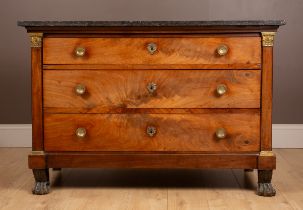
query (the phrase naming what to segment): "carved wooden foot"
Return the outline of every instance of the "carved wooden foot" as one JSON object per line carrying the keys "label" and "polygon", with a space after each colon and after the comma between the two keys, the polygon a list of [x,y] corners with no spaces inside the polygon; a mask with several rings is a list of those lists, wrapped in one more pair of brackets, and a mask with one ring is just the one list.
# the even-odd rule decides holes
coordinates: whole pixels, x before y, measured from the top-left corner
{"label": "carved wooden foot", "polygon": [[49,174],[49,170],[47,169],[33,169],[33,173],[35,178],[35,185],[32,191],[33,194],[39,195],[48,194],[50,190]]}
{"label": "carved wooden foot", "polygon": [[272,170],[258,170],[258,183],[257,194],[260,196],[264,196],[268,197],[275,196],[276,192],[271,183],[272,175]]}

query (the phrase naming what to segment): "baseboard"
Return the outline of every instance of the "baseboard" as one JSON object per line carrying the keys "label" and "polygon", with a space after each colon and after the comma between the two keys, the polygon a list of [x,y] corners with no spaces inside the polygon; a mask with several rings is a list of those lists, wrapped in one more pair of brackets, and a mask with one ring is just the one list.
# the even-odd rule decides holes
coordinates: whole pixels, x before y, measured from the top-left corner
{"label": "baseboard", "polygon": [[32,127],[31,124],[0,124],[0,147],[31,147],[32,129],[31,131]]}
{"label": "baseboard", "polygon": [[303,124],[273,124],[272,132],[273,144],[273,148],[303,148]]}
{"label": "baseboard", "polygon": [[[303,124],[273,124],[273,148],[303,148]],[[0,147],[31,147],[31,124],[0,124]]]}

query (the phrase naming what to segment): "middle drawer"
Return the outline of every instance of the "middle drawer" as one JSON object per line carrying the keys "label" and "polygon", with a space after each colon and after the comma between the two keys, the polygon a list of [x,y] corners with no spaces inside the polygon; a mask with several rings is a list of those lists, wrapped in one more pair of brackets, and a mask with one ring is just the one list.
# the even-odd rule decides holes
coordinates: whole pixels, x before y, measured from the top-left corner
{"label": "middle drawer", "polygon": [[103,113],[112,112],[129,108],[260,108],[260,70],[143,70],[113,70],[109,71],[103,70],[45,70],[43,74],[43,91],[44,109],[51,112],[74,113]]}

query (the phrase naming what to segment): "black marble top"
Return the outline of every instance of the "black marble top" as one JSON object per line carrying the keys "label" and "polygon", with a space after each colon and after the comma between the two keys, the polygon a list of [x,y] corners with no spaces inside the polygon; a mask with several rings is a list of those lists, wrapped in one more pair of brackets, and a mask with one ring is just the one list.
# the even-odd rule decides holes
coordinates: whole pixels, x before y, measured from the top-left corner
{"label": "black marble top", "polygon": [[242,21],[234,20],[223,21],[217,20],[219,21],[18,21],[18,26],[31,27],[157,27],[164,26],[168,27],[189,26],[195,27],[204,26],[279,26],[287,24],[284,20],[240,20]]}

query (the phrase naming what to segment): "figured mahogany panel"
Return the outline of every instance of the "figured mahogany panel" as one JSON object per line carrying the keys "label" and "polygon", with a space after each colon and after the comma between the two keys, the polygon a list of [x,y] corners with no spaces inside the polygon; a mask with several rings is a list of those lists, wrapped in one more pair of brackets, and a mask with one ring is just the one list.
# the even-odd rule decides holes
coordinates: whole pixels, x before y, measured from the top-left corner
{"label": "figured mahogany panel", "polygon": [[[172,152],[177,151],[188,151],[211,152],[219,151],[226,152],[231,152],[258,151],[260,147],[260,115],[259,110],[248,109],[240,111],[232,111],[228,110],[224,113],[213,110],[200,114],[85,114],[45,114],[44,121],[44,139],[46,151],[168,151]],[[218,139],[215,134],[217,129],[221,127],[225,129],[227,134],[224,139]],[[79,138],[76,134],[77,128],[86,128],[86,134],[84,138]],[[147,135],[147,127],[152,127],[156,128],[156,132],[154,136]]]}
{"label": "figured mahogany panel", "polygon": [[[44,82],[43,86],[44,94],[44,108],[52,110],[56,112],[77,113],[103,113],[135,108],[260,108],[260,95],[261,71],[257,70],[202,70],[198,71],[180,70],[154,70],[144,71],[126,70],[122,71],[116,70],[107,71],[103,70],[92,70],[88,71],[74,70],[69,70],[59,71],[43,71]],[[227,88],[226,94],[220,96],[217,92],[217,85],[224,84]],[[79,84],[85,85],[85,93],[81,95],[76,94],[75,87]],[[156,84],[156,90],[150,94],[147,87],[151,83]]]}
{"label": "figured mahogany panel", "polygon": [[[165,64],[169,69],[169,66],[190,64],[193,65],[209,64],[213,67],[222,67],[226,67],[237,64],[242,68],[246,66],[252,68],[260,68],[261,60],[261,42],[260,37],[203,37],[199,38],[187,37],[162,37],[142,38],[134,37],[130,38],[122,37],[116,37],[112,38],[45,38],[43,50],[43,64],[93,64],[116,65],[146,65]],[[217,48],[222,44],[226,45],[229,49],[226,55],[222,56],[218,55]],[[77,47],[81,47],[85,48],[85,56],[77,57],[75,51]],[[149,53],[146,46],[151,43],[156,44],[157,49],[153,54]]]}

